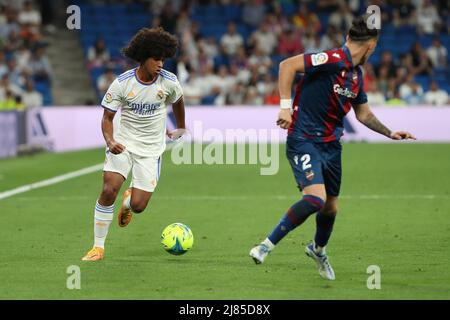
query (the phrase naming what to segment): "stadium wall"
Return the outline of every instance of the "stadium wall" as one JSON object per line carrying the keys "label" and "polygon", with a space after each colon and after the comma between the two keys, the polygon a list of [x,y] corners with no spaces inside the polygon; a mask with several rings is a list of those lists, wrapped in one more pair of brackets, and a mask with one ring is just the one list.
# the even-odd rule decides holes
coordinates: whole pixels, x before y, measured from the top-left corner
{"label": "stadium wall", "polygon": [[[238,142],[261,142],[284,143],[287,132],[277,128],[275,121],[279,108],[265,106],[257,107],[187,107],[186,114],[186,122],[192,137],[193,141],[206,143],[213,142],[234,142],[229,140],[230,136]],[[81,107],[53,107],[30,111],[28,115],[28,143],[45,145],[45,148],[58,152],[100,147],[104,146],[104,142],[100,127],[103,109],[99,107]],[[450,142],[450,107],[417,106],[413,108],[374,107],[374,112],[381,121],[394,130],[407,130],[413,132],[418,138],[420,142]],[[352,111],[346,118],[344,141],[389,142],[390,140],[371,131],[357,121]],[[0,113],[0,134],[3,150],[0,157],[14,156],[15,152],[12,146],[18,143],[10,133],[15,130],[16,124],[10,113]],[[174,128],[174,116],[170,113],[168,125],[169,129]],[[119,120],[118,115],[115,119],[116,126]]]}

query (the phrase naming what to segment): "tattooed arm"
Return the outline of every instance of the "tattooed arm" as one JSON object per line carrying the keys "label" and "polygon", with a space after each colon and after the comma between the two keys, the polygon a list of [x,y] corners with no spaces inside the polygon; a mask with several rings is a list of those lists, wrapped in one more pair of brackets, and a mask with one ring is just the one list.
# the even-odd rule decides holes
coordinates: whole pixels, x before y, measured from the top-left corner
{"label": "tattooed arm", "polygon": [[366,102],[365,104],[357,105],[353,106],[357,119],[363,124],[370,129],[387,137],[391,139],[397,140],[410,139],[417,140],[411,133],[404,131],[400,131],[394,132],[389,129],[379,121],[370,109],[369,105]]}

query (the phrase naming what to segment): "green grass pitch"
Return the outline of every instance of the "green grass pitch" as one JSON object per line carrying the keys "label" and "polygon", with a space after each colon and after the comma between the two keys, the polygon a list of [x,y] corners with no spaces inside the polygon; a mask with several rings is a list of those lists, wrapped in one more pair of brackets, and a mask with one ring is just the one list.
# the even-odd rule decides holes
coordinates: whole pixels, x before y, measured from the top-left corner
{"label": "green grass pitch", "polygon": [[[81,258],[93,244],[93,208],[101,188],[101,171],[0,200],[1,227],[0,246],[0,299],[450,299],[450,144],[345,144],[343,156],[344,171],[339,213],[328,251],[337,279],[333,283],[320,278],[312,261],[303,254],[304,245],[313,238],[315,223],[313,217],[287,236],[262,265],[255,265],[248,255],[249,249],[264,238],[278,221],[287,208],[300,197],[281,145],[279,174],[272,176],[260,176],[258,165],[173,165],[167,152],[164,157],[162,176],[158,188],[146,212],[135,216],[128,228],[119,228],[115,218],[108,237],[105,260],[96,263],[82,262]],[[46,154],[0,161],[0,192],[100,163],[105,159],[103,151],[98,149],[64,154]],[[159,236],[164,227],[173,222],[183,222],[193,230],[195,241],[193,249],[183,256],[171,256],[162,249]],[[81,290],[66,289],[67,268],[75,264],[81,268]],[[366,285],[370,264],[381,267],[381,290],[369,290]],[[120,206],[120,197],[116,203],[116,213]]]}

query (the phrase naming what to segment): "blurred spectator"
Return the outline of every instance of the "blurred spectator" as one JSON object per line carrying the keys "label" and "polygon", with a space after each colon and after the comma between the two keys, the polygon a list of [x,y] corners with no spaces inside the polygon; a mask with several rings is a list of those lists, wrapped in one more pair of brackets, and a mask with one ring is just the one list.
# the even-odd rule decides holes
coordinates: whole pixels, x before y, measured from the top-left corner
{"label": "blurred spectator", "polygon": [[177,34],[181,34],[184,30],[186,30],[190,29],[192,24],[190,19],[189,18],[189,13],[186,11],[182,11],[179,15],[177,20],[176,21],[176,32]]}
{"label": "blurred spectator", "polygon": [[445,68],[447,65],[447,57],[448,53],[446,48],[442,45],[439,39],[440,38],[435,37],[433,40],[432,45],[427,50],[427,54],[432,63],[433,67],[436,68]]}
{"label": "blurred spectator", "polygon": [[21,33],[20,32],[20,26],[17,19],[18,15],[16,10],[12,9],[13,8],[6,7],[5,11],[6,23],[1,26],[0,31],[0,38],[7,39],[9,38],[11,33],[15,32],[17,34]]}
{"label": "blurred spectator", "polygon": [[305,53],[312,53],[322,51],[324,48],[321,47],[321,39],[319,35],[317,34],[309,33],[305,35],[304,39],[304,43]]}
{"label": "blurred spectator", "polygon": [[250,38],[249,42],[250,46],[254,47],[258,47],[263,53],[267,55],[271,55],[278,44],[278,39],[276,35],[272,32],[270,30],[268,23],[263,22],[257,30],[253,32]]}
{"label": "blurred spectator", "polygon": [[412,63],[414,68],[414,72],[415,74],[424,75],[430,75],[432,72],[432,64],[431,60],[428,56],[426,51],[425,51],[420,43],[421,42],[415,42],[412,47],[410,51],[411,57],[412,55]]}
{"label": "blurred spectator", "polygon": [[215,38],[213,37],[209,37],[205,39],[203,38],[198,41],[198,45],[205,53],[209,58],[214,59],[219,53],[219,49]]}
{"label": "blurred spectator", "polygon": [[406,102],[405,101],[401,99],[400,94],[398,90],[397,89],[394,93],[393,97],[388,100],[387,99],[386,105],[391,106],[406,106]]}
{"label": "blurred spectator", "polygon": [[257,0],[248,0],[250,1],[246,1],[244,6],[242,10],[242,15],[241,20],[247,25],[253,28],[257,27],[261,24],[264,19],[265,15],[265,7],[264,5],[260,5]]}
{"label": "blurred spectator", "polygon": [[379,90],[378,85],[376,81],[372,82],[371,82],[366,92],[368,101],[370,105],[384,105],[386,101],[384,94]]}
{"label": "blurred spectator", "polygon": [[245,88],[244,84],[237,82],[232,88],[227,97],[226,103],[230,105],[240,105],[244,104]]}
{"label": "blurred spectator", "polygon": [[395,26],[409,25],[413,24],[413,20],[415,15],[415,7],[411,2],[411,0],[400,0],[393,11],[393,21]]}
{"label": "blurred spectator", "polygon": [[32,26],[40,26],[41,24],[42,19],[41,15],[39,11],[33,8],[33,5],[31,1],[25,1],[23,7],[22,11],[19,13],[18,17],[18,21],[22,24],[28,24]]}
{"label": "blurred spectator", "polygon": [[290,26],[288,22],[285,18],[281,21],[275,13],[268,13],[266,16],[265,22],[269,27],[269,32],[273,33],[276,37],[279,37],[283,32],[283,30],[288,29]]}
{"label": "blurred spectator", "polygon": [[385,66],[381,67],[380,66],[378,73],[377,78],[378,76],[378,84],[379,88],[383,93],[385,96],[387,95],[389,78],[388,77],[388,68]]}
{"label": "blurred spectator", "polygon": [[11,82],[12,83],[18,86],[23,86],[25,82],[21,72],[22,71],[18,70],[16,61],[14,59],[10,59],[8,62],[8,76]]}
{"label": "blurred spectator", "polygon": [[93,68],[102,67],[106,65],[110,60],[110,54],[103,39],[97,39],[94,45],[89,48],[87,54],[88,64],[89,68]]}
{"label": "blurred spectator", "polygon": [[272,64],[272,61],[269,56],[265,55],[263,51],[259,48],[255,48],[252,55],[250,56],[249,61],[249,65],[251,69],[255,70],[261,75],[268,73],[270,68]]}
{"label": "blurred spectator", "polygon": [[392,55],[393,54],[389,51],[383,51],[381,55],[381,59],[380,63],[376,66],[375,71],[377,76],[380,76],[380,69],[385,68],[387,69],[387,77],[390,78],[394,78],[396,75],[396,63],[395,65]]}
{"label": "blurred spectator", "polygon": [[267,93],[265,97],[264,103],[267,105],[274,105],[278,106],[280,102],[280,99],[278,87],[277,85],[274,85],[270,92]]}
{"label": "blurred spectator", "polygon": [[417,12],[417,19],[418,33],[433,34],[439,29],[441,21],[436,6],[433,5],[430,0],[423,0],[422,5],[418,7]]}
{"label": "blurred spectator", "polygon": [[175,33],[177,25],[177,15],[173,5],[169,0],[164,6],[160,15],[159,16],[160,22],[160,26],[166,31],[172,34]]}
{"label": "blurred spectator", "polygon": [[4,5],[0,3],[0,27],[3,27],[7,22],[7,20],[5,12],[6,8],[5,5]]}
{"label": "blurred spectator", "polygon": [[31,53],[24,44],[18,49],[18,50],[14,52],[13,57],[17,63],[17,69],[21,71],[23,71],[27,69],[31,57]]}
{"label": "blurred spectator", "polygon": [[436,81],[432,81],[430,84],[430,90],[425,93],[424,100],[427,104],[439,106],[442,106],[447,104],[450,103],[449,98],[449,96],[447,92],[439,88],[439,87]]}
{"label": "blurred spectator", "polygon": [[326,50],[339,47],[342,45],[344,37],[340,30],[333,26],[329,26],[326,33],[321,37],[320,47]]}
{"label": "blurred spectator", "polygon": [[196,23],[192,23],[191,28],[183,31],[181,35],[181,51],[185,54],[190,58],[193,69],[198,70],[198,65],[197,61],[198,53],[198,47],[197,43],[199,36],[199,25]]}
{"label": "blurred spectator", "polygon": [[370,63],[366,63],[363,68],[363,80],[364,90],[367,91],[373,82],[376,82],[376,77],[374,72],[373,65]]}
{"label": "blurred spectator", "polygon": [[108,67],[105,71],[97,80],[97,89],[100,95],[100,96],[104,96],[106,93],[109,87],[115,79],[117,76],[112,68]]}
{"label": "blurred spectator", "polygon": [[337,11],[342,1],[340,0],[318,0],[317,3],[317,9],[321,11],[330,12],[332,12]]}
{"label": "blurred spectator", "polygon": [[423,96],[423,88],[414,80],[414,76],[411,74],[409,74],[406,79],[406,82],[402,84],[399,88],[399,91],[401,99],[405,100],[408,104],[419,104],[422,102]]}
{"label": "blurred spectator", "polygon": [[183,89],[185,102],[188,105],[197,105],[201,104],[201,102],[202,98],[205,93],[203,88],[199,86],[198,76],[196,72],[192,71],[189,75],[189,78],[187,82],[183,85]]}
{"label": "blurred spectator", "polygon": [[35,49],[32,55],[28,66],[31,73],[35,81],[43,81],[50,82],[52,77],[52,71],[50,63],[48,58],[45,54],[45,47],[42,45]]}
{"label": "blurred spectator", "polygon": [[214,66],[214,61],[212,57],[208,56],[203,47],[199,47],[199,51],[197,59],[197,62],[198,70],[205,70],[205,68],[210,69],[212,69]]}
{"label": "blurred spectator", "polygon": [[255,87],[251,86],[252,87],[248,87],[246,92],[244,98],[243,104],[247,105],[262,106],[264,101],[262,97],[258,95],[257,89]]}
{"label": "blurred spectator", "polygon": [[351,26],[354,18],[348,6],[345,2],[342,2],[339,7],[339,10],[334,12],[330,15],[329,20],[328,22],[330,26],[334,26],[335,28],[344,32],[347,32]]}
{"label": "blurred spectator", "polygon": [[295,55],[299,54],[304,51],[300,40],[300,36],[291,29],[287,29],[280,37],[278,52],[279,54],[288,56]]}
{"label": "blurred spectator", "polygon": [[275,86],[275,82],[271,75],[272,74],[266,74],[261,77],[260,77],[256,83],[256,88],[258,93],[261,97],[265,97],[266,95],[270,93]]}
{"label": "blurred spectator", "polygon": [[0,78],[4,76],[3,75],[7,74],[8,70],[7,62],[6,60],[6,56],[3,50],[0,50]]}
{"label": "blurred spectator", "polygon": [[15,96],[11,91],[7,90],[3,98],[0,98],[0,111],[17,110],[23,110],[24,106],[21,102],[20,96]]}
{"label": "blurred spectator", "polygon": [[412,55],[409,53],[405,53],[401,55],[400,56],[400,62],[397,68],[396,73],[396,79],[397,83],[402,83],[405,77],[406,79],[406,75],[415,73],[414,72],[414,68],[413,64]]}
{"label": "blurred spectator", "polygon": [[7,73],[1,78],[0,85],[0,100],[4,99],[5,95],[6,97],[6,92],[10,92],[13,96],[19,96],[23,93],[21,87],[11,82]]}
{"label": "blurred spectator", "polygon": [[251,75],[250,69],[246,67],[244,68],[239,67],[239,64],[235,62],[231,62],[233,63],[230,63],[230,74],[231,74],[236,78],[238,82],[242,83],[246,83],[245,84],[249,82]]}
{"label": "blurred spectator", "polygon": [[178,61],[176,69],[176,73],[179,81],[182,86],[187,82],[190,76],[190,74],[193,70],[192,65],[191,65],[189,56],[187,54],[183,54],[178,60]]}
{"label": "blurred spectator", "polygon": [[25,85],[25,90],[22,94],[22,101],[26,108],[32,108],[41,107],[43,104],[43,98],[41,94],[35,90],[34,89],[34,85],[32,80],[31,79],[27,79]]}
{"label": "blurred spectator", "polygon": [[232,22],[228,23],[228,28],[227,33],[226,33],[222,36],[220,41],[223,52],[227,55],[232,55],[236,53],[238,47],[243,46],[244,42],[243,37],[239,34],[236,31],[236,25]]}
{"label": "blurred spectator", "polygon": [[295,27],[299,30],[306,30],[310,32],[316,33],[320,32],[321,28],[321,24],[319,19],[317,15],[313,12],[309,10],[307,3],[302,3],[299,7],[298,12],[293,16],[292,21]]}

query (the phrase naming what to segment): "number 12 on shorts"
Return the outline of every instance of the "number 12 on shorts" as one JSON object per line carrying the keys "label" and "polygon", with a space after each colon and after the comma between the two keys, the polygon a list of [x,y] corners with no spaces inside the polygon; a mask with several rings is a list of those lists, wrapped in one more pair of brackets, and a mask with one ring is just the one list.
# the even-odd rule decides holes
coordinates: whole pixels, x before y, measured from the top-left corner
{"label": "number 12 on shorts", "polygon": [[[302,170],[306,170],[312,167],[311,163],[310,165],[311,158],[309,154],[304,154],[300,159],[300,160],[302,164]],[[299,161],[297,154],[294,158],[294,161],[296,165],[298,165]]]}

